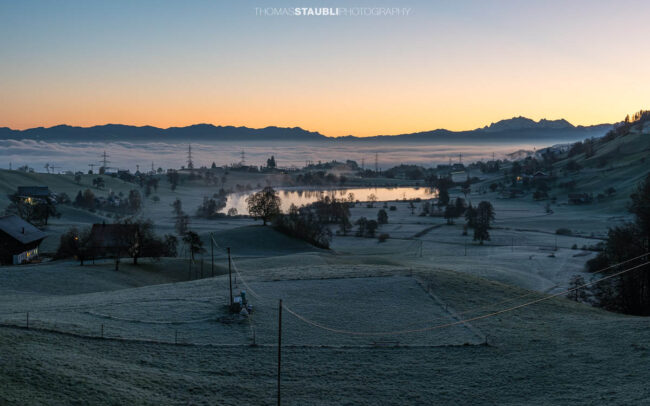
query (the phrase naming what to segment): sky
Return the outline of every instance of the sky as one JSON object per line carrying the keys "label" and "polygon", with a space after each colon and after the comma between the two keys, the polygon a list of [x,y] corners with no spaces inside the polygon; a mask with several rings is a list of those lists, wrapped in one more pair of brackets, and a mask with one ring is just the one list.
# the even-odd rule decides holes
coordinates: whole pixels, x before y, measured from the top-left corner
{"label": "sky", "polygon": [[[254,127],[297,126],[329,136],[395,134],[446,128],[452,130],[474,129],[505,118],[523,115],[537,120],[565,118],[577,126],[620,121],[627,114],[650,106],[650,53],[644,47],[650,35],[650,1],[629,1],[385,0],[288,0],[124,1],[0,0],[0,126],[17,129],[64,124],[86,126],[112,123],[166,127],[205,123]],[[409,8],[408,12],[392,16],[294,16],[260,15],[256,7],[281,9],[299,7],[370,8]]]}

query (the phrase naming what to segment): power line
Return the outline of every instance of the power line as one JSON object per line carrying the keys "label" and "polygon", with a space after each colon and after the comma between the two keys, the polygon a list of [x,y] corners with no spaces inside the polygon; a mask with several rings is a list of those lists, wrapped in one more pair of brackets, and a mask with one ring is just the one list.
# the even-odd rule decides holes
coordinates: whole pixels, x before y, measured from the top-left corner
{"label": "power line", "polygon": [[[342,334],[362,336],[397,335],[422,332],[463,324],[508,312],[566,294],[570,292],[590,286],[600,282],[623,274],[639,268],[639,267],[650,264],[650,260],[641,264],[588,283],[547,296],[509,308],[487,314],[440,325],[426,327],[417,329],[392,331],[386,332],[365,332],[345,330],[327,326],[309,319],[301,315],[284,305],[283,308],[300,320],[315,327],[328,331]],[[262,302],[268,302],[268,299],[263,297],[255,292],[248,284],[239,271],[233,260],[233,268],[240,278],[242,282],[254,297]],[[598,270],[597,273],[603,272],[608,270],[641,258],[646,256],[650,253],[648,252],[638,256]],[[482,308],[491,307],[531,295],[539,293],[537,292],[530,292],[520,296],[505,300],[489,306],[483,306]],[[481,310],[481,308],[475,308],[477,309],[467,310],[458,314],[466,314]]]}
{"label": "power line", "polygon": [[650,264],[650,260],[646,262],[625,270],[591,282],[548,296],[505,309],[483,315],[444,324],[415,329],[383,332],[362,332],[338,329],[326,326],[309,319],[299,314],[284,306],[287,311],[302,321],[313,326],[332,332],[349,335],[366,336],[375,336],[398,335],[423,332],[435,330],[454,326],[488,318],[529,306],[580,289],[623,274],[639,268],[646,265]]}
{"label": "power line", "polygon": [[[639,268],[650,263],[650,260],[641,264],[588,283],[547,296],[515,306],[483,315],[444,324],[415,329],[390,331],[386,332],[362,331],[353,331],[335,328],[321,324],[301,315],[284,305],[283,308],[300,320],[315,327],[328,331],[341,334],[361,336],[374,336],[397,335],[422,332],[455,326],[490,317],[522,308],[566,294],[570,292],[590,286],[600,282],[623,274]],[[263,302],[268,302],[268,299],[262,297],[253,290],[244,279],[233,261],[233,267],[241,279],[244,284],[254,297]],[[648,252],[636,257],[610,266],[597,272],[602,272],[648,255]],[[529,293],[488,306],[483,307],[491,307],[534,294],[539,292],[529,292]],[[458,313],[463,314],[481,310],[479,308]]]}

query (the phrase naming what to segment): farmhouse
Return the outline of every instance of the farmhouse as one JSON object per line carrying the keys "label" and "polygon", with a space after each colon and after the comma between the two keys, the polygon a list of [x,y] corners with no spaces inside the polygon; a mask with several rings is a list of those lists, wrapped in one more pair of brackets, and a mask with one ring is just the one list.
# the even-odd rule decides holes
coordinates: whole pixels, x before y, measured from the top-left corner
{"label": "farmhouse", "polygon": [[112,254],[113,255],[126,252],[131,247],[133,242],[138,240],[139,228],[136,224],[110,224],[102,223],[100,224],[93,224],[91,231],[90,239],[94,252],[101,256]]}
{"label": "farmhouse", "polygon": [[506,189],[505,189],[501,192],[499,196],[500,198],[509,199],[516,198],[524,195],[524,191],[520,188],[518,187],[512,186]]}
{"label": "farmhouse", "polygon": [[551,180],[551,176],[547,173],[541,171],[537,171],[533,174],[526,177],[533,181],[544,181]]}
{"label": "farmhouse", "polygon": [[456,183],[464,182],[467,178],[468,174],[464,171],[454,171],[450,173],[452,180],[452,181]]}
{"label": "farmhouse", "polygon": [[568,200],[569,204],[586,204],[591,203],[592,199],[592,196],[586,193],[570,193],[568,196]]}
{"label": "farmhouse", "polygon": [[16,265],[32,261],[38,258],[39,251],[38,250],[40,244],[46,236],[42,231],[15,215],[0,217],[0,264],[7,265],[12,264]]}
{"label": "farmhouse", "polygon": [[15,195],[19,198],[25,203],[30,204],[34,204],[47,201],[50,198],[51,194],[47,186],[19,186]]}

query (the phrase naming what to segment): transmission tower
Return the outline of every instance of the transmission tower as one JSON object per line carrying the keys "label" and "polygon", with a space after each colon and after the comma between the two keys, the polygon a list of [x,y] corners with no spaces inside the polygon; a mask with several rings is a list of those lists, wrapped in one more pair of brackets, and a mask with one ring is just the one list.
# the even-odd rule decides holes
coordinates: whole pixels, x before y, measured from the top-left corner
{"label": "transmission tower", "polygon": [[375,153],[375,173],[378,173],[379,172],[378,165],[378,153]]}
{"label": "transmission tower", "polygon": [[109,156],[106,152],[107,151],[103,151],[102,155],[99,157],[102,158],[102,165],[104,169],[104,170],[108,169],[108,164],[111,162],[108,160]]}
{"label": "transmission tower", "polygon": [[241,152],[241,159],[240,164],[241,166],[245,166],[246,161],[245,160],[245,152],[243,149]]}
{"label": "transmission tower", "polygon": [[193,169],[194,167],[192,156],[192,151],[191,144],[188,145],[188,150],[187,161],[188,169]]}

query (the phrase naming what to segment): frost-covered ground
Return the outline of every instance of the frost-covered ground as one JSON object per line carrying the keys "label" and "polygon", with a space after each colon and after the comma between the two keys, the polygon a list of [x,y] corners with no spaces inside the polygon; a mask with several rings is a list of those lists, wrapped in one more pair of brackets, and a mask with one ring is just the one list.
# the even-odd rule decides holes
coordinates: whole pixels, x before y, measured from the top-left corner
{"label": "frost-covered ground", "polygon": [[[474,327],[488,336],[489,346],[413,347],[337,347],[287,346],[283,352],[283,404],[359,404],[363,405],[444,404],[643,404],[650,395],[647,383],[650,373],[647,365],[650,349],[647,343],[649,320],[612,314],[557,298],[474,322]],[[104,404],[273,404],[275,400],[276,348],[271,346],[206,347],[81,338],[23,329],[0,328],[0,403],[33,404],[87,403]],[[458,311],[482,308],[480,315],[509,305],[498,303],[530,293],[521,289],[459,273],[431,270],[425,280],[434,285],[441,300]],[[289,338],[293,329],[287,328],[284,336]],[[187,285],[199,284],[207,281],[194,281]],[[530,298],[515,299],[514,304]]]}
{"label": "frost-covered ground", "polygon": [[[387,233],[391,236],[385,243],[379,243],[376,238],[361,238],[354,236],[354,232],[347,236],[336,235],[331,246],[337,253],[380,258],[393,263],[398,262],[412,266],[430,266],[463,272],[534,290],[554,293],[566,288],[571,277],[579,273],[588,279],[592,276],[584,273],[584,263],[594,256],[594,252],[580,249],[595,245],[602,240],[591,236],[592,232],[603,236],[612,220],[610,215],[587,214],[594,217],[588,229],[583,223],[571,221],[568,216],[580,217],[582,208],[574,208],[572,212],[547,213],[542,205],[538,203],[506,200],[492,200],[496,213],[495,225],[490,231],[490,240],[481,245],[472,240],[472,229],[467,235],[463,235],[463,219],[457,219],[453,225],[447,225],[445,219],[439,217],[419,216],[422,203],[417,203],[414,215],[406,202],[392,202],[387,205],[396,207],[396,211],[388,211],[389,223],[380,226],[377,234]],[[381,204],[371,208],[358,204],[352,211],[353,218],[366,217],[375,219]],[[574,235],[556,235],[557,228],[568,228]],[[486,197],[470,196],[475,203]],[[577,223],[582,229],[573,228]]]}
{"label": "frost-covered ground", "polygon": [[[225,308],[228,299],[227,262],[223,251],[217,248],[215,277],[211,279],[210,249],[204,254],[203,279],[197,264],[189,274],[186,259],[143,260],[135,267],[124,260],[118,272],[110,260],[81,266],[71,261],[57,261],[25,266],[0,268],[0,321],[19,327],[0,327],[0,404],[87,403],[112,404],[269,404],[274,402],[276,357],[277,299],[321,328],[304,322],[285,309],[284,314],[284,404],[642,404],[648,397],[648,320],[608,313],[558,297],[506,313],[490,314],[564,290],[573,274],[584,274],[584,263],[595,254],[587,248],[598,243],[609,227],[626,219],[601,207],[576,207],[555,203],[547,214],[544,204],[525,199],[501,200],[493,194],[470,194],[473,204],[486,199],[495,205],[496,221],[484,246],[463,235],[462,218],[450,226],[440,217],[419,216],[421,202],[413,214],[405,201],[389,202],[389,222],[377,230],[391,235],[384,244],[375,239],[336,235],[328,252],[280,234],[249,219],[192,220],[192,226],[206,242],[212,232],[221,247],[232,247],[235,267],[235,293],[247,288],[255,310],[251,321],[230,319]],[[178,196],[190,214],[208,191],[181,186],[174,194],[162,185],[158,204],[147,200],[145,209],[160,234],[174,230],[170,204]],[[53,220],[44,249],[49,251],[58,243],[56,235],[72,224],[83,225],[103,220],[99,215],[66,207],[61,218]],[[383,203],[376,203],[374,209],[358,203],[352,210],[352,222],[360,217],[375,218]],[[556,235],[558,228],[568,228],[573,235]],[[119,190],[125,186],[110,180],[108,187]],[[381,332],[377,335],[353,335],[348,332]],[[384,334],[403,330],[418,330],[407,334]],[[29,311],[31,330],[23,329]],[[79,186],[66,184],[73,193]]]}
{"label": "frost-covered ground", "polygon": [[[119,290],[75,295],[26,295],[4,303],[0,318],[3,323],[26,327],[28,311],[30,327],[89,336],[101,336],[114,338],[222,346],[227,345],[274,344],[277,338],[277,300],[281,298],[289,309],[328,328],[351,331],[355,333],[334,332],[307,324],[285,312],[286,344],[317,346],[369,345],[376,341],[398,341],[403,345],[425,345],[434,346],[483,342],[484,336],[467,324],[407,335],[390,333],[457,321],[452,309],[427,293],[428,287],[407,276],[379,276],[375,267],[344,266],[332,268],[320,268],[320,272],[303,274],[303,279],[317,276],[321,279],[271,280],[253,278],[244,285],[240,276],[235,275],[234,286],[235,295],[249,287],[248,297],[255,310],[249,319],[229,316],[226,306],[228,302],[228,277],[221,277]],[[384,274],[401,273],[405,270],[386,268]],[[365,274],[378,277],[354,277]],[[274,279],[282,273],[272,273]]]}

